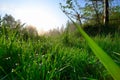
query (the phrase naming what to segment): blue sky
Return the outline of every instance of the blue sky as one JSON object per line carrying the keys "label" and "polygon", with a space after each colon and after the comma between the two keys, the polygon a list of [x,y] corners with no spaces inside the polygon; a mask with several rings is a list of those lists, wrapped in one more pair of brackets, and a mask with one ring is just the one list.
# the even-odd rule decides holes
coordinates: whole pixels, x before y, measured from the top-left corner
{"label": "blue sky", "polygon": [[36,27],[38,31],[47,31],[47,30],[55,28],[60,27],[63,25],[61,24],[65,25],[68,19],[67,18],[62,12],[59,7],[59,2],[63,1],[65,0],[0,0],[0,15],[2,15],[2,16],[6,13],[10,14],[14,17],[15,17],[16,20],[19,19],[24,23],[29,24],[27,25],[32,25]]}

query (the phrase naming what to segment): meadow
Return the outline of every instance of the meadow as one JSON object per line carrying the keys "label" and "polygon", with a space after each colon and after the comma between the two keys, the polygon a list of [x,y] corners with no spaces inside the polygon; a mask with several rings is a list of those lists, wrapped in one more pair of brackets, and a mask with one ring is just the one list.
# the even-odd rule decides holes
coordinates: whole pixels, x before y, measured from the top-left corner
{"label": "meadow", "polygon": [[[36,39],[34,40],[28,37],[28,39],[24,40],[22,36],[21,37],[17,31],[7,30],[3,29],[3,33],[0,36],[0,80],[113,80],[112,76],[111,75],[106,69],[96,56],[94,54],[83,37],[75,37],[71,35],[67,36],[67,38],[65,34],[62,34],[58,36],[40,36]],[[91,37],[104,51],[108,53],[109,56],[113,59],[116,64],[120,66],[120,34],[116,32],[114,35],[109,34],[107,35],[99,35],[92,37]]]}

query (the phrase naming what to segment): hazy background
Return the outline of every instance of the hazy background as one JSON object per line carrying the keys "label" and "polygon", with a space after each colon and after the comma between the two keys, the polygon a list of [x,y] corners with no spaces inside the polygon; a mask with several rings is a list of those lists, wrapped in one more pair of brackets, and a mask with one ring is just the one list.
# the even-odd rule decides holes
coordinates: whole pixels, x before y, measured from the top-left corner
{"label": "hazy background", "polygon": [[66,24],[67,20],[67,18],[62,12],[60,9],[59,3],[63,1],[64,0],[0,0],[0,15],[3,16],[7,13],[7,14],[11,14],[15,19],[20,19],[22,23],[26,23],[27,25],[31,25],[35,26],[40,33],[46,31],[47,31],[54,28],[61,27],[61,26]]}

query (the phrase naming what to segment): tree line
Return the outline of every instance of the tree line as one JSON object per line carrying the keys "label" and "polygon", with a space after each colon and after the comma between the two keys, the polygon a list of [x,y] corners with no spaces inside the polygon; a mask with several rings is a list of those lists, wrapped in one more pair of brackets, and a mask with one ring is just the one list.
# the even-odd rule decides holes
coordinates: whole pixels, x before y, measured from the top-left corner
{"label": "tree line", "polygon": [[21,35],[22,39],[27,40],[28,40],[28,38],[32,39],[36,39],[38,37],[38,33],[35,27],[31,25],[26,25],[25,23],[21,23],[21,21],[19,20],[15,20],[15,19],[12,15],[6,14],[4,15],[6,16],[0,17],[0,36],[1,36],[5,35],[6,37],[11,34],[13,33],[17,33],[18,36],[19,34],[19,38]]}
{"label": "tree line", "polygon": [[82,4],[80,0],[67,0],[65,1],[60,3],[61,10],[67,15],[70,17],[82,26],[90,33],[93,31],[97,30],[98,33],[104,32],[105,33],[111,33],[116,31],[120,31],[120,23],[119,25],[120,17],[120,5],[111,5],[111,4],[116,1],[114,0],[83,0],[84,4],[83,2]]}

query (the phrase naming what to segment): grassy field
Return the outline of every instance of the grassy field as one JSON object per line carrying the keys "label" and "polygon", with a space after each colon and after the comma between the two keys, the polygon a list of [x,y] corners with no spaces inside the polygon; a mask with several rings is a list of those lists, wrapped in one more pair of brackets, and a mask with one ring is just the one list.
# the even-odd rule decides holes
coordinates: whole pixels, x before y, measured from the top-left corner
{"label": "grassy field", "polygon": [[[12,33],[11,32],[6,36],[5,34],[1,35],[0,40],[0,80],[113,80],[113,79],[109,73],[98,59],[93,53],[86,42],[82,37],[77,38],[75,37],[70,37],[66,43],[66,39],[63,35],[55,37],[40,36],[37,40],[28,39],[27,41],[23,40],[19,35],[18,37],[16,32]],[[115,33],[114,36],[110,35],[104,35],[93,37],[92,37],[98,45],[110,55],[116,64],[117,63],[120,67],[120,37],[119,33]]]}

